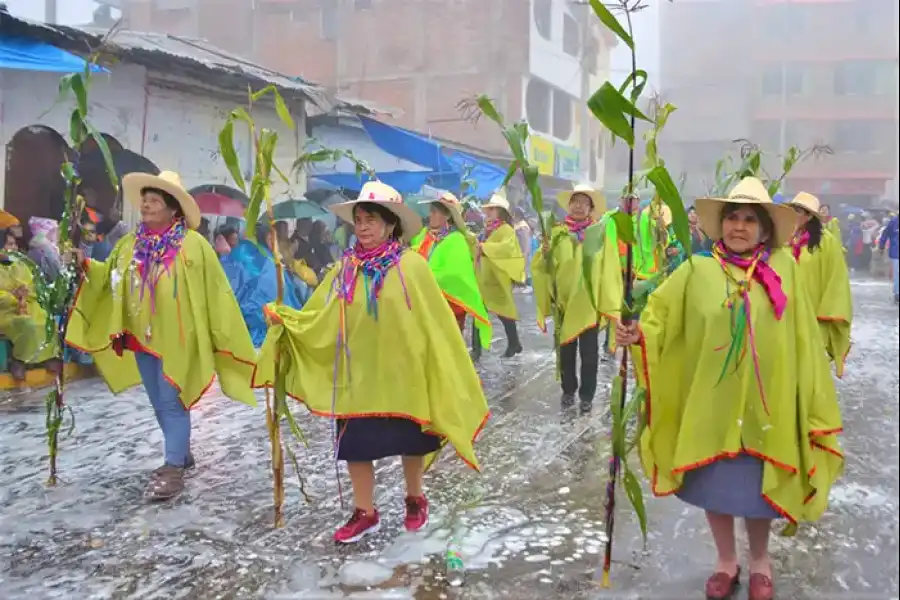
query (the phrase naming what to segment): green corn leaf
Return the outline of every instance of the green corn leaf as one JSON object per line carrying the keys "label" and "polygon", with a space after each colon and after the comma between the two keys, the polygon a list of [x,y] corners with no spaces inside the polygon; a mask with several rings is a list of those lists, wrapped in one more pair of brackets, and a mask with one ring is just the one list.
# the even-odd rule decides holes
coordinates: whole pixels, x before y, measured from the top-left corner
{"label": "green corn leaf", "polygon": [[265,187],[268,183],[259,176],[254,176],[251,182],[249,198],[249,202],[245,212],[246,230],[245,237],[251,240],[256,240],[256,229],[265,195]]}
{"label": "green corn leaf", "polygon": [[260,175],[269,183],[274,161],[274,153],[278,138],[278,133],[272,129],[262,128],[259,134],[257,158],[259,162]]}
{"label": "green corn leaf", "polygon": [[68,74],[60,78],[58,86],[58,101],[65,99],[72,89],[72,80],[76,74]]}
{"label": "green corn leaf", "polygon": [[650,121],[647,117],[630,101],[607,81],[594,93],[588,101],[588,107],[597,119],[615,135],[625,141],[630,148],[634,148],[634,132],[631,127],[628,117],[632,115],[639,119]]}
{"label": "green corn leaf", "polygon": [[73,74],[69,84],[74,96],[76,100],[76,106],[83,118],[87,118],[88,112],[87,89],[81,74]]}
{"label": "green corn leaf", "polygon": [[77,149],[86,141],[87,135],[87,131],[80,112],[76,109],[71,112],[69,124],[69,136],[73,147]]}
{"label": "green corn leaf", "polygon": [[672,214],[672,225],[678,241],[683,247],[688,257],[691,256],[692,241],[690,229],[690,225],[680,192],[665,167],[660,166],[653,169],[647,176],[648,180],[653,184],[657,194],[670,210]]}
{"label": "green corn leaf", "polygon": [[510,164],[508,168],[507,172],[501,185],[501,188],[506,187],[513,178],[519,169],[519,164],[517,160],[513,160]]}
{"label": "green corn leaf", "polygon": [[521,131],[515,126],[511,126],[504,129],[502,133],[515,160],[519,164],[524,165],[528,163],[528,160],[524,143],[521,135]]}
{"label": "green corn leaf", "polygon": [[226,122],[219,134],[219,150],[225,164],[236,186],[245,193],[247,191],[239,160],[234,145],[234,122],[230,117]]}
{"label": "green corn leaf", "polygon": [[623,483],[627,496],[637,518],[640,526],[643,540],[646,544],[647,534],[647,515],[643,495],[643,491],[637,478],[623,459]]}
{"label": "green corn leaf", "polygon": [[280,93],[273,86],[273,94],[276,112],[281,120],[289,129],[294,130],[296,127],[295,122],[288,107]]}
{"label": "green corn leaf", "polygon": [[597,300],[594,295],[594,283],[593,279],[594,273],[594,263],[598,256],[602,253],[606,238],[606,232],[608,224],[606,219],[601,219],[600,221],[589,226],[584,233],[584,240],[582,244],[582,276],[589,294],[592,307],[597,310]]}
{"label": "green corn leaf", "polygon": [[590,0],[590,4],[594,12],[604,25],[611,31],[627,46],[634,51],[634,42],[631,35],[625,30],[616,18],[610,11],[600,0]]}
{"label": "green corn leaf", "polygon": [[645,70],[639,69],[629,74],[625,81],[618,89],[619,93],[625,96],[630,89],[628,95],[631,99],[633,103],[637,103],[637,101],[641,95],[646,85],[649,76]]}
{"label": "green corn leaf", "polygon": [[479,95],[476,100],[477,105],[482,114],[496,123],[502,128],[505,128],[505,123],[503,117],[497,110],[493,102],[489,96],[485,95]]}
{"label": "green corn leaf", "polygon": [[84,125],[89,135],[93,139],[101,153],[108,178],[113,189],[118,191],[118,179],[113,158],[107,142],[105,138],[100,131],[89,122],[84,120]]}
{"label": "green corn leaf", "polygon": [[611,217],[615,225],[617,238],[626,244],[633,245],[637,242],[634,229],[634,221],[632,217],[621,211],[615,211],[611,213]]}

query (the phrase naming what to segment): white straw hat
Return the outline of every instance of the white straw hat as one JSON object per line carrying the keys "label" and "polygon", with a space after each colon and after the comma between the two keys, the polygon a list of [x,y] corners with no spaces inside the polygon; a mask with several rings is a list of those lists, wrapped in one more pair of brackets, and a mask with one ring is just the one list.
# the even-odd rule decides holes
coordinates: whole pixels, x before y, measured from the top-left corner
{"label": "white straw hat", "polygon": [[418,214],[409,206],[403,202],[402,195],[390,186],[378,181],[370,181],[364,184],[356,200],[331,205],[327,208],[341,219],[350,224],[354,224],[353,209],[355,205],[363,203],[372,203],[382,205],[396,215],[400,220],[403,232],[403,239],[407,242],[422,229],[422,221]]}
{"label": "white straw hat", "polygon": [[179,175],[172,171],[163,171],[156,175],[137,172],[126,174],[122,180],[123,197],[135,206],[140,207],[142,190],[149,188],[158,189],[168,193],[178,202],[184,215],[186,226],[194,231],[201,225],[201,212],[194,198],[183,186]]}
{"label": "white straw hat", "polygon": [[707,236],[714,240],[722,239],[722,230],[721,221],[723,207],[727,204],[756,204],[762,206],[770,215],[774,223],[775,228],[773,246],[782,246],[789,242],[794,233],[796,221],[793,209],[786,205],[779,205],[773,203],[763,182],[755,177],[746,177],[737,184],[725,198],[700,198],[696,200],[695,207],[700,224]]}

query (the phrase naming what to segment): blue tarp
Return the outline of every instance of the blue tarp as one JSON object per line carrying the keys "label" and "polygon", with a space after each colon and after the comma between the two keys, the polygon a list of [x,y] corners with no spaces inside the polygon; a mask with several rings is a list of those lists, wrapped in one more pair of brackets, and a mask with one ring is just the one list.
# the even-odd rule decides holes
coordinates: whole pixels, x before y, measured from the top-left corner
{"label": "blue tarp", "polygon": [[470,168],[467,178],[473,182],[471,192],[479,198],[486,198],[499,188],[506,174],[503,169],[466,153],[442,147],[440,143],[412,131],[389,125],[361,116],[360,120],[367,133],[376,145],[389,154],[425,167],[431,171],[427,184],[458,193],[464,173]]}
{"label": "blue tarp", "polygon": [[[247,240],[242,240],[231,252],[221,258],[221,263],[239,305],[243,317],[255,346],[259,347],[265,339],[267,328],[263,311],[264,306],[276,300],[277,284],[275,264],[270,252]],[[284,275],[285,281],[283,303],[298,310],[305,304],[311,294],[308,286],[285,270]]]}
{"label": "blue tarp", "polygon": [[[84,59],[49,44],[24,38],[2,37],[0,41],[0,68],[7,69],[64,73],[74,73],[83,71],[87,62]],[[91,69],[96,72],[105,70],[100,67],[95,66]]]}
{"label": "blue tarp", "polygon": [[[378,179],[384,183],[392,187],[402,194],[417,193],[425,183],[429,181],[434,174],[428,171],[390,171],[390,172],[377,172]],[[366,173],[358,176],[354,173],[329,173],[327,174],[315,174],[310,176],[335,187],[359,192],[362,186],[369,178]]]}

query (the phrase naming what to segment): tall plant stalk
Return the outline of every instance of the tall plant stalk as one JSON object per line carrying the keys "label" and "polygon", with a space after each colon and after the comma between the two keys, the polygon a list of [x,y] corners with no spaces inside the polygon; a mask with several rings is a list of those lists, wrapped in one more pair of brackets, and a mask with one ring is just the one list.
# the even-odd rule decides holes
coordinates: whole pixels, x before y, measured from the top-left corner
{"label": "tall plant stalk", "polygon": [[[58,275],[49,281],[36,265],[31,264],[37,300],[47,316],[46,343],[56,343],[58,350],[55,359],[58,367],[53,386],[45,398],[46,425],[49,465],[48,487],[58,484],[59,435],[67,412],[71,419],[69,431],[74,429],[74,415],[65,401],[66,382],[64,365],[66,336],[70,313],[79,281],[79,271],[70,261],[71,252],[78,240],[81,216],[84,208],[84,201],[79,191],[82,182],[78,168],[79,153],[87,140],[93,140],[102,155],[109,180],[114,190],[118,190],[118,179],[109,147],[105,139],[89,118],[89,94],[94,70],[98,67],[100,55],[99,49],[86,61],[83,72],[64,75],[59,82],[59,100],[74,98],[74,105],[70,113],[68,137],[72,151],[67,151],[61,169],[61,175],[65,183],[62,215],[60,220],[57,246],[60,257],[64,258]],[[112,31],[102,41],[100,48],[109,38]]]}
{"label": "tall plant stalk", "polygon": [[737,139],[732,141],[738,145],[738,155],[740,162],[736,164],[734,154],[730,153],[717,162],[713,184],[708,191],[710,195],[719,197],[727,193],[730,188],[744,177],[752,176],[760,178],[767,183],[769,196],[773,196],[780,191],[787,177],[796,166],[808,160],[812,160],[835,153],[829,145],[818,143],[805,148],[794,145],[788,148],[784,155],[779,157],[781,173],[777,175],[769,173],[764,166],[766,155],[758,145],[747,139]]}

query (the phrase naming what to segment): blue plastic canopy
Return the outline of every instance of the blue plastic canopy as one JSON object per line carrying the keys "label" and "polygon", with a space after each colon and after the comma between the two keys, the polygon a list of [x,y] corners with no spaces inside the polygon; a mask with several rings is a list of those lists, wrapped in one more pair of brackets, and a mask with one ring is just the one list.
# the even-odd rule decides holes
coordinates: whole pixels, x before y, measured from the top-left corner
{"label": "blue plastic canopy", "polygon": [[[382,182],[392,187],[402,194],[416,193],[429,181],[434,174],[428,171],[389,171],[377,173],[378,179]],[[355,191],[359,191],[364,183],[371,178],[365,173],[358,176],[354,173],[329,173],[327,174],[317,174],[310,176],[332,186]]]}
{"label": "blue plastic canopy", "polygon": [[[74,73],[83,71],[87,63],[84,59],[52,45],[30,39],[13,37],[1,37],[0,42],[0,68],[21,70],[64,73]],[[92,71],[97,72],[106,70],[94,65]]]}
{"label": "blue plastic canopy", "polygon": [[[501,186],[506,174],[504,170],[490,163],[463,152],[446,148],[436,141],[409,130],[385,124],[361,115],[359,119],[367,133],[376,145],[387,153],[422,166],[431,171],[426,181],[431,186],[458,192],[464,175],[472,182],[470,192],[479,198],[487,198]],[[379,178],[388,183],[380,173]]]}

